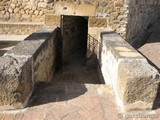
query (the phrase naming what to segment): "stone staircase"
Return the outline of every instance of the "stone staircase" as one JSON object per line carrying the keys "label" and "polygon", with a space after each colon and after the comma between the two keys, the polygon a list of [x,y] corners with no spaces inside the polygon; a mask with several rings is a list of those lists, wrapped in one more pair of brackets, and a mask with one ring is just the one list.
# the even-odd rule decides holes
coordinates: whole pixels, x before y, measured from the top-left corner
{"label": "stone staircase", "polygon": [[79,101],[79,103],[73,103],[77,105],[79,104],[83,104],[83,99],[81,98],[84,97],[101,97],[105,98],[106,97],[110,97],[114,100],[114,95],[113,95],[111,86],[103,84],[98,73],[98,68],[96,67],[97,63],[96,58],[93,56],[87,59],[85,59],[81,56],[80,56],[76,54],[69,59],[68,64],[64,65],[63,64],[62,73],[59,70],[53,77],[52,82],[48,83],[41,82],[37,84],[34,92],[32,97],[30,105],[32,106],[50,103],[55,103],[60,102],[67,105],[69,100],[70,101],[78,99],[82,99],[82,101]]}

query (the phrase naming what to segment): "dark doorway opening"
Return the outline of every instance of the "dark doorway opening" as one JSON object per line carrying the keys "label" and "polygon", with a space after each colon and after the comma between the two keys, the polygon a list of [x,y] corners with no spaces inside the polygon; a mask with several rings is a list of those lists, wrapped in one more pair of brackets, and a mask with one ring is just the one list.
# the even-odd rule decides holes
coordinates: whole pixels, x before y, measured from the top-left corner
{"label": "dark doorway opening", "polygon": [[61,16],[61,35],[62,39],[59,46],[60,49],[59,50],[61,54],[59,58],[59,61],[61,61],[61,70],[58,70],[55,75],[53,79],[53,80],[56,84],[57,82],[64,83],[90,83],[97,84],[101,83],[97,70],[97,62],[95,62],[95,58],[90,57],[89,59],[87,56],[88,50],[87,46],[88,36],[88,17],[76,16],[68,16],[64,15],[66,16]]}
{"label": "dark doorway opening", "polygon": [[62,40],[62,64],[67,64],[76,57],[76,59],[85,59],[87,50],[87,44],[88,26],[88,17],[76,16],[61,16],[61,24]]}

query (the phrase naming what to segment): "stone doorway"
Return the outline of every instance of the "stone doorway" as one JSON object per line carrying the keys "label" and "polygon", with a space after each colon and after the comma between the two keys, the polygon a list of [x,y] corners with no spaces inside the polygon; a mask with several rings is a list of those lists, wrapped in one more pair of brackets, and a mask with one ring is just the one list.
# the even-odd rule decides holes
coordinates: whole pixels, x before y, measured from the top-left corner
{"label": "stone doorway", "polygon": [[61,45],[61,71],[58,70],[55,75],[53,79],[53,80],[56,84],[58,82],[63,83],[90,83],[97,84],[101,83],[101,81],[98,74],[96,66],[97,62],[93,62],[94,59],[90,58],[91,59],[87,58],[87,51],[88,29],[88,17],[76,16],[61,16],[61,31],[62,41],[60,47]]}
{"label": "stone doorway", "polygon": [[64,15],[62,16],[61,17],[61,24],[62,42],[62,63],[64,64],[69,62],[69,59],[72,59],[75,53],[76,55],[77,53],[76,57],[85,58],[86,56],[87,48],[87,44],[88,26],[88,17],[76,16],[68,16]]}

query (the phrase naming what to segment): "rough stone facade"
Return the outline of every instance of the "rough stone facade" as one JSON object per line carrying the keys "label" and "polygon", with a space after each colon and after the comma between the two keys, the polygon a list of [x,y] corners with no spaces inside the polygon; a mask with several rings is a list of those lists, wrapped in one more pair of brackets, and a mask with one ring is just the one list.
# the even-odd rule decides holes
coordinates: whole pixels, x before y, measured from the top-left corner
{"label": "rough stone facade", "polygon": [[78,0],[74,1],[70,0],[64,0],[66,1],[60,0],[57,1],[51,0],[0,0],[0,21],[23,22],[34,22],[32,23],[39,22],[48,25],[60,25],[60,15],[64,15],[89,16],[89,26],[92,27],[96,24],[96,27],[101,27],[110,26],[118,33],[124,38],[128,41],[132,41],[139,38],[140,37],[139,33],[143,33],[147,27],[154,22],[155,22],[160,15],[159,8],[160,3],[159,0],[152,0],[148,1],[144,0],[138,1],[140,0]]}
{"label": "rough stone facade", "polygon": [[31,75],[32,77],[31,59],[26,57],[15,57],[8,55],[7,55],[0,58],[0,72],[0,92],[0,110],[4,110],[17,109],[24,108],[27,104],[33,90],[33,83]]}
{"label": "rough stone facade", "polygon": [[107,24],[113,28],[111,29],[113,29],[123,37],[125,38],[126,32],[126,28],[128,12],[128,1],[130,0],[108,0],[107,3],[107,7],[106,5],[105,10],[108,16],[107,19]]}
{"label": "rough stone facade", "polygon": [[56,65],[56,57],[57,53],[56,49],[58,37],[59,33],[58,35],[59,30],[54,28],[48,29],[49,28],[44,28],[32,34],[23,41],[19,43],[12,49],[7,52],[6,52],[4,56],[0,57],[0,92],[0,110],[10,110],[24,108],[28,103],[30,97],[34,89],[34,85],[39,81],[43,81],[47,82],[51,81],[51,79],[54,73]]}
{"label": "rough stone facade", "polygon": [[[34,20],[35,22],[39,22],[43,21],[44,17],[44,10],[41,10],[44,8],[47,3],[44,3],[44,0],[42,5],[38,0],[1,0],[0,3],[0,7],[1,11],[0,14],[1,18],[0,19],[4,21],[9,20],[18,22],[21,21],[30,21]],[[42,6],[43,8],[41,8]]]}
{"label": "rough stone facade", "polygon": [[[75,5],[79,5],[80,4],[92,6],[96,4],[97,1],[95,0],[90,1],[86,0],[74,1],[69,0],[65,1],[61,0],[63,1],[45,0],[8,0],[2,0],[0,1],[0,5],[1,13],[0,11],[1,20],[5,20],[18,21],[28,21],[39,22],[43,22],[44,18],[46,13],[53,14],[57,15],[56,14],[58,13],[65,12],[66,9],[68,13],[68,9],[71,7],[75,8]],[[59,7],[59,10],[57,10],[57,7]],[[61,7],[63,9],[60,11]]]}

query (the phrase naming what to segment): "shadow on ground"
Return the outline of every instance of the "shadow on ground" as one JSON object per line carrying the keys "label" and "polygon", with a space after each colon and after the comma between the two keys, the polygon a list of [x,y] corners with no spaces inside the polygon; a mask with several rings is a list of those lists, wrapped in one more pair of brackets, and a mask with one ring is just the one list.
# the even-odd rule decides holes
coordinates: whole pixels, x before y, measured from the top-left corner
{"label": "shadow on ground", "polygon": [[38,82],[37,87],[34,92],[30,102],[29,107],[31,107],[35,106],[49,103],[54,102],[68,101],[69,100],[77,97],[86,93],[87,91],[87,89],[84,84],[78,84],[74,83],[70,84],[62,83],[39,83]]}
{"label": "shadow on ground", "polygon": [[[67,101],[75,98],[85,94],[88,92],[88,87],[86,87],[86,84],[102,84],[105,82],[99,77],[101,77],[98,72],[98,67],[97,69],[98,63],[97,56],[94,54],[97,53],[98,47],[97,49],[98,44],[98,40],[89,35],[88,36],[89,38],[88,42],[89,42],[88,51],[85,45],[79,47],[69,55],[68,54],[67,59],[63,60],[62,56],[62,50],[59,50],[59,66],[60,70],[56,72],[56,73],[53,77],[52,81],[49,83],[41,82],[36,84],[35,89],[30,101],[29,107],[38,106],[36,105],[41,105],[53,102],[59,102],[64,101],[63,104]],[[49,34],[42,31],[41,33],[37,33],[33,34],[24,40],[39,40],[44,38]]]}
{"label": "shadow on ground", "polygon": [[88,89],[92,89],[87,87],[86,88],[86,84],[91,84],[89,85],[96,84],[103,84],[103,83],[98,73],[97,68],[97,63],[96,59],[94,55],[91,55],[88,59],[81,55],[83,54],[77,54],[76,52],[68,59],[67,63],[63,64],[63,68],[61,73],[61,71],[59,71],[54,75],[53,80],[49,83],[41,82],[37,84],[33,94],[30,101],[29,107],[45,104],[53,102],[59,102],[63,101],[62,105],[63,104],[65,104],[65,100],[67,103],[67,101],[88,93]]}

